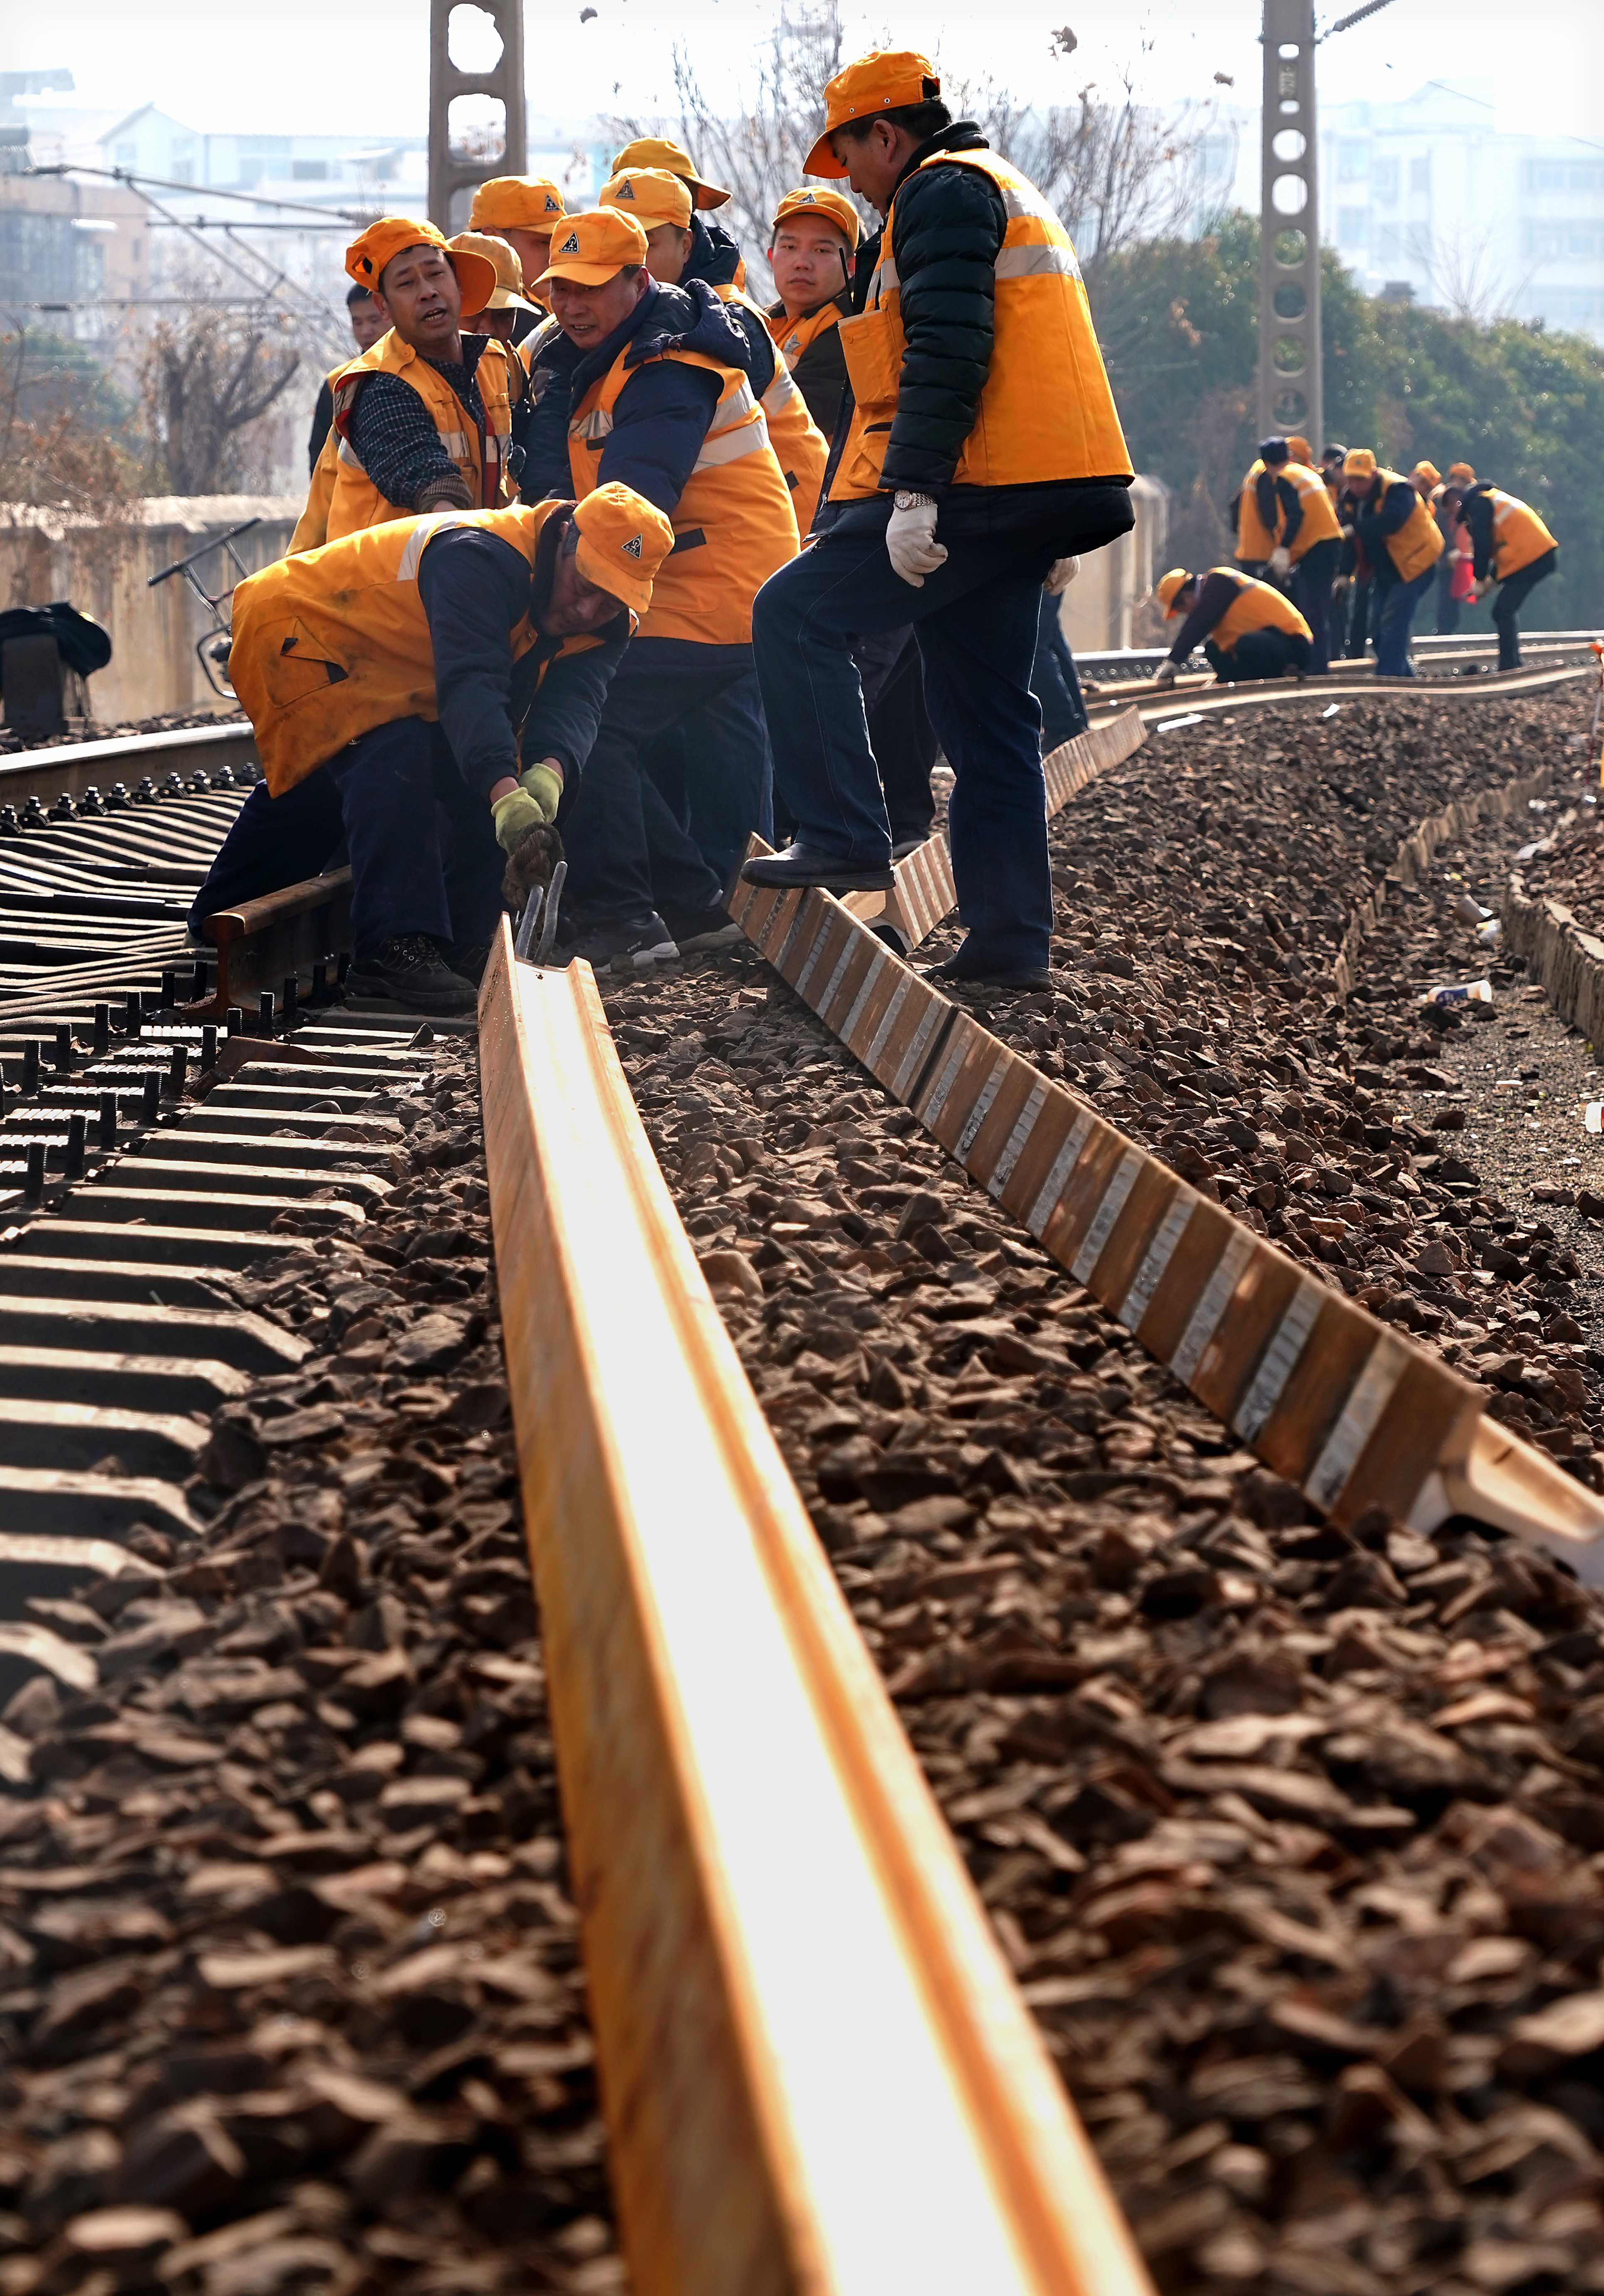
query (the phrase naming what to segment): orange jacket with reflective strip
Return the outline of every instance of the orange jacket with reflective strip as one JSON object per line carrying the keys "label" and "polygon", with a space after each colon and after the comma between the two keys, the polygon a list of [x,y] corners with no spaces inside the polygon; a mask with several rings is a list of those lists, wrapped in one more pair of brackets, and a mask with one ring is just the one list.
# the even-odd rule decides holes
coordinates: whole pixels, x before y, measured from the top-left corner
{"label": "orange jacket with reflective strip", "polygon": [[[432,723],[437,716],[431,632],[418,586],[418,568],[430,540],[452,527],[473,526],[509,543],[533,563],[539,533],[558,504],[547,502],[481,512],[443,511],[377,525],[275,562],[239,584],[233,595],[229,672],[237,694],[251,720],[269,791],[275,798],[303,780],[354,739],[379,726],[413,716]],[[514,660],[536,644],[539,632],[527,616],[508,635]],[[586,637],[564,640],[558,652],[578,652],[600,641]]]}
{"label": "orange jacket with reflective strip", "polygon": [[[767,422],[744,372],[697,352],[670,349],[663,355],[718,376],[721,390],[697,460],[670,516],[677,541],[654,582],[651,608],[638,627],[641,637],[670,637],[706,645],[750,644],[753,599],[769,576],[799,554],[797,522],[789,490],[769,438]],[[594,489],[618,398],[635,371],[625,365],[628,343],[606,373],[591,385],[570,410],[569,461],[575,496],[580,499]]]}
{"label": "orange jacket with reflective strip", "polygon": [[1501,583],[1558,546],[1555,538],[1539,514],[1524,501],[1490,485],[1482,489],[1492,502],[1493,517],[1493,573]]}
{"label": "orange jacket with reflective strip", "polygon": [[1297,493],[1303,512],[1303,521],[1290,547],[1293,562],[1297,563],[1308,551],[1321,541],[1339,539],[1341,529],[1331,496],[1320,473],[1307,465],[1288,462],[1276,475],[1287,478]]}
{"label": "orange jacket with reflective strip", "polygon": [[1253,631],[1269,627],[1309,640],[1312,634],[1304,618],[1281,591],[1232,567],[1215,567],[1211,573],[1225,577],[1238,586],[1238,598],[1207,636],[1223,652],[1230,652],[1240,638]]}
{"label": "orange jacket with reflective strip", "polygon": [[[921,166],[965,166],[989,177],[1001,195],[1008,223],[995,262],[994,338],[987,377],[952,479],[954,486],[1011,487],[1129,475],[1131,465],[1103,362],[1073,243],[1049,206],[1026,177],[991,151],[934,152]],[[900,310],[901,287],[892,254],[894,196],[863,311],[838,323],[855,400],[850,427],[830,492],[831,501],[866,499],[880,491],[882,466],[897,407],[906,340]]]}
{"label": "orange jacket with reflective strip", "polygon": [[1421,499],[1411,479],[1390,470],[1378,469],[1375,477],[1381,491],[1373,497],[1378,509],[1393,486],[1408,486],[1414,499],[1411,516],[1398,530],[1385,537],[1386,548],[1401,579],[1408,582],[1427,570],[1442,554],[1445,545],[1441,529],[1427,504]]}
{"label": "orange jacket with reflective strip", "polygon": [[[809,531],[818,503],[828,453],[828,443],[815,425],[785,358],[777,353],[774,375],[761,401],[773,449],[790,493],[800,539]],[[770,331],[768,316],[756,302],[734,283],[720,283],[713,289],[721,300],[739,304],[759,321],[767,335]]]}
{"label": "orange jacket with reflective strip", "polygon": [[370,373],[397,374],[419,394],[428,410],[451,462],[465,478],[476,506],[498,509],[506,498],[506,458],[510,438],[509,348],[492,337],[486,341],[474,371],[487,422],[482,464],[478,431],[465,406],[439,371],[391,331],[333,377],[337,465],[326,525],[330,540],[413,513],[406,507],[389,504],[368,477],[349,440],[349,425],[361,384]]}

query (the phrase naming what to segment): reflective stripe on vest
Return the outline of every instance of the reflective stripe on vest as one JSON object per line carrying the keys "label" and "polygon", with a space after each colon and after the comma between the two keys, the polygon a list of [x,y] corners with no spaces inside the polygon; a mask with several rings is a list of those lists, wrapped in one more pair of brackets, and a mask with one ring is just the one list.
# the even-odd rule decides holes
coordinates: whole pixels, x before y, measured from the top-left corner
{"label": "reflective stripe on vest", "polygon": [[439,370],[400,341],[391,331],[359,357],[337,369],[332,379],[339,464],[327,522],[330,537],[335,538],[410,514],[407,509],[388,501],[369,478],[346,432],[362,383],[373,373],[396,375],[418,394],[435,426],[444,453],[467,481],[481,507],[499,507],[506,493],[505,467],[511,427],[509,385],[511,355],[507,347],[492,339],[484,345],[474,370],[485,415],[484,453],[481,464],[479,432],[463,428],[464,407]]}
{"label": "reflective stripe on vest", "polygon": [[[1041,193],[1016,168],[990,150],[933,152],[920,167],[959,165],[986,176],[1002,201],[1005,232],[994,260],[994,330],[991,360],[973,424],[952,475],[954,485],[1010,486],[1127,476],[1131,467],[1092,323],[1081,270],[1070,236]],[[863,311],[839,323],[854,400],[851,422],[830,492],[832,500],[862,499],[879,491],[887,444],[897,410],[906,340],[900,310],[901,283],[893,250],[894,197]]]}

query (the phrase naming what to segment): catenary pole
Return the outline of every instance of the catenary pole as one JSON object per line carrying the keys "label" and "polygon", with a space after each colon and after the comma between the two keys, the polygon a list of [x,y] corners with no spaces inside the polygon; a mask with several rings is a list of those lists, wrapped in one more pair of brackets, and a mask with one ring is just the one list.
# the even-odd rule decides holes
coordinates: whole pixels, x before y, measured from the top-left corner
{"label": "catenary pole", "polygon": [[[489,71],[464,71],[450,61],[449,25],[457,0],[431,0],[428,191],[429,217],[448,236],[465,223],[465,216],[453,216],[454,197],[493,176],[524,173],[527,162],[522,0],[477,0],[477,5],[491,17],[501,42],[501,56]],[[472,95],[485,95],[503,104],[505,122],[503,146],[472,160],[452,152],[448,111],[455,98]]]}

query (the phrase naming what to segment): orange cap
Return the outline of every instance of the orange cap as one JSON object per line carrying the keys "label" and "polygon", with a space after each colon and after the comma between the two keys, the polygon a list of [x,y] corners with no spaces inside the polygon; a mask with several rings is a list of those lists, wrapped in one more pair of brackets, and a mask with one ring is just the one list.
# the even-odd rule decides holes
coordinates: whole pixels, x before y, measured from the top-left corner
{"label": "orange cap", "polygon": [[[538,308],[523,297],[522,265],[516,251],[505,241],[489,234],[469,231],[454,235],[448,244],[454,259],[464,253],[490,262],[498,283],[481,309],[489,310],[514,309],[536,312]],[[473,311],[464,296],[464,313]]]}
{"label": "orange cap", "polygon": [[1287,434],[1287,442],[1290,458],[1300,464],[1308,465],[1312,463],[1312,447],[1310,442],[1303,434]]}
{"label": "orange cap", "polygon": [[709,209],[727,204],[732,193],[701,178],[685,148],[665,138],[638,138],[626,144],[612,160],[612,171],[614,176],[625,169],[664,170],[678,176],[688,186],[697,209]]}
{"label": "orange cap", "polygon": [[1473,467],[1464,462],[1458,462],[1450,466],[1448,477],[1451,483],[1471,485],[1476,482],[1476,475]]}
{"label": "orange cap", "polygon": [[1165,619],[1175,619],[1177,611],[1174,602],[1180,593],[1194,578],[1186,570],[1179,568],[1170,570],[1161,577],[1155,588],[1155,596],[1165,611]]}
{"label": "orange cap", "polygon": [[845,235],[849,247],[857,247],[861,238],[861,222],[858,212],[846,194],[831,191],[802,188],[786,193],[776,209],[771,229],[777,233],[782,223],[796,214],[810,215],[828,223]]}
{"label": "orange cap", "polygon": [[1374,479],[1378,467],[1373,451],[1366,449],[1350,449],[1345,458],[1342,472],[1346,479]]}
{"label": "orange cap", "polygon": [[579,570],[585,578],[615,596],[638,616],[644,616],[650,607],[654,578],[674,545],[674,531],[669,520],[648,500],[620,482],[608,482],[584,497],[576,506],[572,517],[580,537],[576,554]]}
{"label": "orange cap", "polygon": [[645,229],[634,217],[615,207],[592,209],[566,219],[563,227],[553,234],[547,268],[534,286],[542,288],[552,277],[561,277],[586,286],[602,286],[626,266],[645,265],[648,250]]}
{"label": "orange cap", "polygon": [[646,232],[670,224],[685,228],[689,226],[694,205],[689,187],[681,177],[664,168],[629,168],[616,173],[603,187],[598,198],[600,206],[616,208],[635,218]]}
{"label": "orange cap", "polygon": [[503,227],[548,233],[567,213],[563,193],[555,183],[547,179],[508,176],[485,180],[475,188],[468,227],[475,231],[494,231]]}
{"label": "orange cap", "polygon": [[826,127],[803,162],[804,174],[832,178],[844,178],[847,170],[836,159],[829,138],[836,129],[854,119],[868,119],[886,111],[935,100],[941,94],[941,80],[928,59],[915,51],[873,51],[844,69],[826,85]]}
{"label": "orange cap", "polygon": [[1413,479],[1419,480],[1423,480],[1430,486],[1435,487],[1442,483],[1442,475],[1435,464],[1428,460],[1423,459],[1413,467],[1411,474]]}
{"label": "orange cap", "polygon": [[384,268],[399,253],[415,246],[430,246],[444,253],[457,275],[463,308],[473,314],[487,308],[498,283],[496,266],[477,252],[454,250],[434,224],[400,217],[385,217],[369,225],[346,250],[345,268],[353,281],[372,291],[379,289]]}

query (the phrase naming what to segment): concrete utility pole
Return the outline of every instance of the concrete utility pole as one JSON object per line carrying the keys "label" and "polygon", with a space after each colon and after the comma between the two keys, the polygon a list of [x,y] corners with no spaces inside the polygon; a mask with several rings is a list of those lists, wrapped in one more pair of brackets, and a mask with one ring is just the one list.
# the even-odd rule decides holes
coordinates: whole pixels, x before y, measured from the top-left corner
{"label": "concrete utility pole", "polygon": [[1263,90],[1262,126],[1262,235],[1258,422],[1260,436],[1301,431],[1317,458],[1325,444],[1321,357],[1315,43],[1312,0],[1263,0]]}
{"label": "concrete utility pole", "polygon": [[[449,47],[450,20],[459,0],[431,0],[428,217],[448,236],[465,222],[452,219],[453,195],[498,174],[522,174],[526,168],[526,123],[524,82],[522,0],[476,0],[476,4],[492,18],[501,41],[501,55],[494,69],[485,72],[465,72],[451,62]],[[505,125],[502,150],[481,162],[454,159],[450,149],[449,109],[454,98],[484,94],[502,102]]]}

